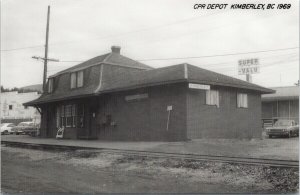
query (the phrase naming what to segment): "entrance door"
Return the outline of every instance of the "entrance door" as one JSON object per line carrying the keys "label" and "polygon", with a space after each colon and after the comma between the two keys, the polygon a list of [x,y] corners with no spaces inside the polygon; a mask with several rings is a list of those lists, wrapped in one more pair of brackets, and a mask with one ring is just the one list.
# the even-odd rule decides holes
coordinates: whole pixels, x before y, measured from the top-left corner
{"label": "entrance door", "polygon": [[97,110],[95,107],[91,106],[89,110],[90,110],[89,115],[89,123],[88,134],[91,140],[92,139],[97,139],[97,126],[98,128],[97,119],[98,115]]}
{"label": "entrance door", "polygon": [[54,125],[53,124],[53,123],[55,119],[55,113],[53,109],[54,108],[49,106],[47,107],[46,122],[46,137],[54,137],[55,132],[56,134],[56,129]]}

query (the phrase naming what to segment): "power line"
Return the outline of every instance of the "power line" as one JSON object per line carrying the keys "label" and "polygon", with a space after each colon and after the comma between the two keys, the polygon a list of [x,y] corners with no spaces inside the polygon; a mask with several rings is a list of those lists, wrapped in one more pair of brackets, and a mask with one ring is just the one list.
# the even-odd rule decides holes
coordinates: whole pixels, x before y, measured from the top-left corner
{"label": "power line", "polygon": [[[199,66],[197,67],[204,68],[210,70],[216,71],[222,69],[220,70],[225,70],[227,72],[231,71],[235,71],[236,67],[236,66],[218,67],[211,67],[213,65],[219,65],[228,63],[230,62],[226,62],[222,63],[217,63],[209,64],[205,64],[205,66],[209,66],[209,67]],[[278,65],[282,63],[288,63],[292,62],[297,61],[300,59],[298,58],[296,59],[290,59],[278,60],[274,62],[272,62],[265,64],[261,64],[260,67],[263,68],[267,67],[274,66]],[[50,70],[47,72],[58,72],[66,69],[67,68],[62,69],[58,68]],[[117,75],[121,75],[124,73],[119,73],[121,74],[117,74]],[[292,65],[296,65],[294,64],[289,64]],[[296,55],[295,57],[297,57]],[[288,66],[287,64],[286,66]],[[69,66],[68,68],[70,68]]]}
{"label": "power line", "polygon": [[[275,52],[280,51],[291,50],[295,49],[299,49],[299,47],[293,47],[289,48],[285,48],[269,50],[252,51],[248,52],[241,52],[225,54],[216,54],[212,55],[194,56],[189,57],[165,58],[160,58],[146,59],[142,59],[136,61],[160,61],[173,60],[190,59],[204,58],[217,57],[229,56],[238,55],[248,54],[259,53]],[[66,61],[62,60],[58,62],[84,62],[88,60],[81,61],[75,60],[68,60]]]}
{"label": "power line", "polygon": [[245,54],[262,53],[278,51],[282,51],[289,50],[297,49],[300,47],[293,47],[291,48],[284,48],[280,49],[266,50],[257,51],[245,52],[234,53],[224,54],[206,55],[202,56],[197,56],[185,57],[169,58],[165,58],[147,59],[143,59],[137,61],[153,61],[168,60],[172,60],[187,59],[202,58],[219,57],[226,56],[241,55]]}
{"label": "power line", "polygon": [[37,45],[33,46],[23,47],[11,49],[5,49],[1,50],[1,52],[8,51],[13,51],[26,49],[35,48],[44,47],[44,45]]}

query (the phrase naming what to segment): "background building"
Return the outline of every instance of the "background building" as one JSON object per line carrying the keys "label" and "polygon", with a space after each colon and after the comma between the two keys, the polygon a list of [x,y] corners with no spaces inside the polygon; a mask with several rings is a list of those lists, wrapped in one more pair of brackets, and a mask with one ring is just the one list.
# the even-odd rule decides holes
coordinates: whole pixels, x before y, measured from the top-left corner
{"label": "background building", "polygon": [[299,86],[289,86],[285,87],[277,87],[271,88],[277,92],[273,94],[268,94],[262,95],[262,114],[263,126],[265,127],[270,126],[279,119],[290,119],[295,120],[298,124],[299,122]]}
{"label": "background building", "polygon": [[1,122],[12,122],[16,124],[22,121],[33,121],[37,123],[40,123],[40,115],[37,109],[33,107],[22,106],[24,102],[27,102],[36,99],[41,96],[37,92],[19,93],[16,91],[12,91],[14,92],[2,92],[1,94],[0,109],[1,107],[0,112]]}

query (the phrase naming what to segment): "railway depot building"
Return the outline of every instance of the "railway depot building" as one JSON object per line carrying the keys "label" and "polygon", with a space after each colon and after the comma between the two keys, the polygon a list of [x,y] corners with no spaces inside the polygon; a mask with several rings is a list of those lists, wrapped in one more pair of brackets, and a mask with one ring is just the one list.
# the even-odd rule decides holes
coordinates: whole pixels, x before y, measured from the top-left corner
{"label": "railway depot building", "polygon": [[154,68],[120,55],[120,47],[113,46],[111,53],[96,57],[58,73],[48,78],[48,91],[39,98],[33,101],[25,103],[25,105],[39,108],[41,112],[41,137],[55,137],[59,127],[65,127],[64,137],[72,139],[126,140],[133,141],[181,141],[199,138],[255,138],[261,137],[261,95],[275,92],[269,89],[227,76],[186,64],[175,65],[162,68]]}

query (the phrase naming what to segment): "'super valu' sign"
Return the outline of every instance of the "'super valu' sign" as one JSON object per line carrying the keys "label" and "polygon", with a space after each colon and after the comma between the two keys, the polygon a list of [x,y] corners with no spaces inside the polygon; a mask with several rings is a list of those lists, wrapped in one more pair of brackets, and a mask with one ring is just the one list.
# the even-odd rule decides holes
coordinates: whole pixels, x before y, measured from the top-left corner
{"label": "'super valu' sign", "polygon": [[259,60],[256,58],[252,59],[248,59],[240,60],[238,62],[238,73],[239,75],[254,74],[259,73]]}

